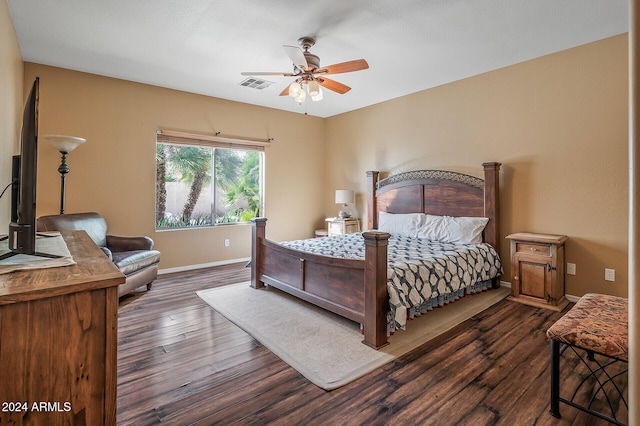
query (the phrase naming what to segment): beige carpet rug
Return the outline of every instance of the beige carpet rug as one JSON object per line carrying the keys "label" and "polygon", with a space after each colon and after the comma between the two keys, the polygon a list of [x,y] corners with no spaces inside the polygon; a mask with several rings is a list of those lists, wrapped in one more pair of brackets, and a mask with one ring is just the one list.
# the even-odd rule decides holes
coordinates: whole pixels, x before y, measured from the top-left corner
{"label": "beige carpet rug", "polygon": [[397,331],[390,339],[390,344],[377,351],[361,343],[362,338],[358,324],[326,311],[272,288],[257,290],[251,288],[247,282],[197,292],[198,296],[214,309],[245,331],[316,385],[327,390],[338,388],[368,373],[436,337],[491,306],[507,296],[510,290],[505,288],[495,289],[464,298],[408,322],[406,331]]}

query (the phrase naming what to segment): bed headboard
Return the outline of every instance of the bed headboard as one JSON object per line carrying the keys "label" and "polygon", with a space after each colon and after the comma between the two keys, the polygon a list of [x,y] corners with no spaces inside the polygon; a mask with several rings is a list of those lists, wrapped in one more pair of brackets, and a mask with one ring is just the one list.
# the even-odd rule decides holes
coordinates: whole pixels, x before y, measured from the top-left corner
{"label": "bed headboard", "polygon": [[456,172],[440,170],[424,170],[405,172],[379,180],[379,171],[367,171],[368,201],[368,229],[378,229],[378,212],[401,213],[414,213],[419,212],[435,215],[485,217],[490,218],[484,230],[484,241],[490,244],[499,252],[499,174],[501,163],[489,162],[482,164],[484,171],[484,179]]}

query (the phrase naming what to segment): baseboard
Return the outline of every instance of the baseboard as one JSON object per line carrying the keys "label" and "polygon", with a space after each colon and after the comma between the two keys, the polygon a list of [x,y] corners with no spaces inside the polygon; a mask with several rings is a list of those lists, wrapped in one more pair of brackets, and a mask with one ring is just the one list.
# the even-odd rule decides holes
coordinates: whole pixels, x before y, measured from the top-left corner
{"label": "baseboard", "polygon": [[[565,298],[570,301],[570,302],[575,303],[579,300],[580,300],[580,296],[576,296],[567,294],[565,294]],[[511,282],[501,281],[500,282],[501,287],[506,287],[511,288]]]}
{"label": "baseboard", "polygon": [[574,303],[578,301],[582,297],[578,296],[575,296],[567,294],[565,294],[565,298],[571,302]]}
{"label": "baseboard", "polygon": [[251,258],[240,258],[238,259],[234,259],[208,263],[202,264],[188,265],[179,267],[162,269],[158,269],[158,275],[169,274],[171,273],[182,272],[219,266],[237,263],[244,262],[248,262]]}

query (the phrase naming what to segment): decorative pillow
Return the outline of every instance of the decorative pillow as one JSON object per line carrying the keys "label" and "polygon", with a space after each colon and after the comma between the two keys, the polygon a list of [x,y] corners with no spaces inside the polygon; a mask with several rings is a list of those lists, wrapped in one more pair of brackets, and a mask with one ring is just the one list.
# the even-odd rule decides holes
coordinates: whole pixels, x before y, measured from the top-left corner
{"label": "decorative pillow", "polygon": [[425,238],[433,241],[454,243],[459,244],[478,244],[482,242],[482,233],[489,219],[482,217],[456,217],[444,216],[426,215],[425,223],[418,231],[417,238]]}
{"label": "decorative pillow", "polygon": [[378,231],[414,238],[417,237],[418,231],[423,224],[425,216],[423,213],[395,214],[384,212],[379,212]]}

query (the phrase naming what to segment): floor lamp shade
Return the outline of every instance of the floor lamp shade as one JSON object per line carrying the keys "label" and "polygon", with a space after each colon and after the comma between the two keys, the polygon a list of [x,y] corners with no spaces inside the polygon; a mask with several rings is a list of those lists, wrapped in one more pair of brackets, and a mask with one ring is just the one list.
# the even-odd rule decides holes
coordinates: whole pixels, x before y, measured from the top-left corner
{"label": "floor lamp shade", "polygon": [[78,137],[71,136],[57,135],[47,135],[43,137],[51,144],[51,146],[55,149],[62,153],[63,152],[70,153],[82,143],[86,142],[86,139]]}

